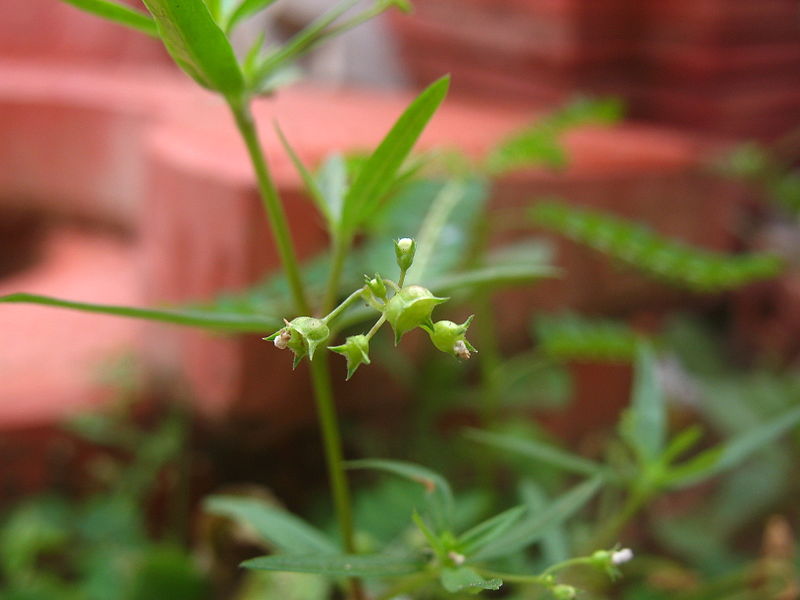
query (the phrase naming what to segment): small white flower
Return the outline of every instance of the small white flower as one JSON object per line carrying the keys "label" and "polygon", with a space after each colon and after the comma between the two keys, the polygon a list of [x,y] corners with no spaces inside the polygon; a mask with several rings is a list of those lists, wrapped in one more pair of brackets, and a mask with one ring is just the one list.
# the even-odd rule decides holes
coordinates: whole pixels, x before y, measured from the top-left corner
{"label": "small white flower", "polygon": [[397,246],[400,250],[404,252],[408,252],[412,248],[414,241],[410,238],[402,238],[397,241]]}
{"label": "small white flower", "polygon": [[456,566],[460,566],[464,564],[466,557],[462,554],[458,553],[454,551],[450,551],[448,554],[449,557],[453,562]]}
{"label": "small white flower", "polygon": [[458,340],[455,344],[453,350],[455,354],[458,358],[462,360],[466,360],[470,358],[471,354],[468,348],[463,340]]}
{"label": "small white flower", "polygon": [[287,348],[288,344],[291,339],[291,333],[287,330],[283,330],[279,335],[274,338],[274,344],[277,348],[282,350]]}
{"label": "small white flower", "polygon": [[629,548],[623,548],[613,552],[611,557],[611,561],[613,565],[620,565],[628,562],[633,559],[634,555],[633,551]]}

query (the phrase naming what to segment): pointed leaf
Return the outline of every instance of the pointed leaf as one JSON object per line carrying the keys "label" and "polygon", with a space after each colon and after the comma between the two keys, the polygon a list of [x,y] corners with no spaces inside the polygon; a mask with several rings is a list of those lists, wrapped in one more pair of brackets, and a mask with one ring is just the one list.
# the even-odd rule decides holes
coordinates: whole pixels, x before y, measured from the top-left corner
{"label": "pointed leaf", "polygon": [[84,11],[139,31],[153,37],[159,37],[155,21],[147,15],[136,10],[120,4],[106,0],[63,0],[63,1]]}
{"label": "pointed leaf", "polygon": [[651,464],[658,460],[664,450],[667,430],[665,400],[656,374],[656,362],[653,350],[648,344],[642,343],[638,348],[631,405],[627,410],[621,423],[620,433],[634,451],[642,465]]}
{"label": "pointed leaf", "polygon": [[339,154],[333,154],[324,161],[317,174],[317,182],[325,203],[332,217],[332,230],[338,233],[342,217],[344,198],[347,192],[347,165],[345,159]]}
{"label": "pointed leaf", "polygon": [[312,553],[335,554],[338,549],[336,544],[320,531],[287,511],[271,505],[262,499],[233,496],[213,496],[205,500],[204,507],[207,512],[231,518],[235,521],[248,526],[254,530],[266,544],[280,551],[290,553]]}
{"label": "pointed leaf", "polygon": [[594,478],[575,487],[568,492],[557,498],[544,510],[533,515],[519,523],[509,531],[485,546],[470,557],[471,561],[484,560],[513,554],[540,540],[550,528],[566,520],[584,506],[599,489],[601,482],[601,478]]}
{"label": "pointed leaf", "polygon": [[377,459],[362,459],[364,460],[349,461],[345,464],[352,469],[370,469],[388,472],[411,480],[421,484],[425,487],[433,519],[439,532],[447,529],[453,511],[454,501],[452,491],[449,484],[441,475],[431,470],[413,463],[400,461]]}
{"label": "pointed leaf", "polygon": [[440,580],[442,585],[448,592],[453,593],[464,591],[473,592],[475,593],[481,590],[498,590],[502,585],[502,580],[498,578],[486,579],[469,567],[462,566],[460,567],[446,567],[442,569]]}
{"label": "pointed leaf", "polygon": [[258,570],[312,573],[330,576],[363,577],[363,578],[400,576],[416,573],[424,567],[424,561],[414,557],[385,555],[307,554],[305,555],[273,555],[260,557],[248,560],[240,565],[245,568]]}
{"label": "pointed leaf", "polygon": [[275,2],[275,0],[242,0],[226,19],[225,28],[226,32],[230,32],[243,20],[266,8]]}
{"label": "pointed leaf", "polygon": [[673,469],[668,473],[665,484],[672,488],[685,487],[716,475],[737,466],[768,444],[789,431],[800,423],[800,406],[772,420],[738,435],[714,448],[704,451],[696,457]]}
{"label": "pointed leaf", "polygon": [[303,182],[306,189],[315,205],[325,219],[328,225],[329,232],[333,233],[336,228],[336,223],[334,217],[319,185],[313,176],[304,164],[290,144],[277,122],[275,122],[274,127],[287,154],[291,159]]}
{"label": "pointed leaf", "polygon": [[148,320],[234,332],[256,333],[275,329],[281,325],[280,319],[233,312],[187,308],[183,309],[154,309],[80,302],[27,293],[17,293],[0,297],[0,303],[22,303],[37,304],[81,311]]}
{"label": "pointed leaf", "polygon": [[472,429],[467,431],[465,435],[471,440],[547,463],[567,471],[584,475],[605,475],[605,469],[602,465],[564,451],[554,446],[532,439],[524,439],[514,436]]}
{"label": "pointed leaf", "polygon": [[520,505],[507,510],[497,515],[486,520],[462,534],[459,538],[459,544],[461,549],[464,554],[469,555],[479,549],[504,533],[518,521],[526,511],[525,505]]}
{"label": "pointed leaf", "polygon": [[214,20],[204,0],[142,0],[155,19],[160,36],[167,50],[178,65],[201,85],[230,97],[236,97],[244,91],[244,80],[236,57],[227,37]]}
{"label": "pointed leaf", "polygon": [[342,218],[342,226],[345,236],[352,235],[360,224],[372,214],[390,188],[400,168],[431,118],[445,97],[449,86],[449,77],[444,77],[435,82],[420,94],[407,108],[378,147],[361,168],[346,197]]}
{"label": "pointed leaf", "polygon": [[[541,541],[542,554],[547,564],[556,564],[571,558],[569,539],[563,523],[554,525],[543,534]],[[540,486],[530,479],[521,481],[520,492],[531,514],[535,514],[546,509],[552,501]]]}

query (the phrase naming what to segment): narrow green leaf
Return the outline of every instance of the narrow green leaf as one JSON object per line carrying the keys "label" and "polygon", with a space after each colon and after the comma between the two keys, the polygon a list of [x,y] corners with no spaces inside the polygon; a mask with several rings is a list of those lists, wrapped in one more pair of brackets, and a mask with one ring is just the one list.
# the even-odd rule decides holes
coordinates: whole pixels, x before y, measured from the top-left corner
{"label": "narrow green leaf", "polygon": [[284,134],[277,122],[275,122],[274,127],[285,150],[300,175],[306,189],[315,205],[325,219],[328,225],[329,232],[334,233],[336,229],[336,224],[334,217],[318,183],[299,157]]}
{"label": "narrow green leaf", "polygon": [[204,0],[142,0],[155,19],[160,36],[168,52],[182,69],[204,87],[217,91],[231,98],[237,98],[244,90],[244,80],[236,56],[227,37],[214,20]]}
{"label": "narrow green leaf", "polygon": [[401,576],[415,573],[424,568],[424,563],[418,558],[403,556],[379,555],[357,555],[335,554],[329,555],[307,554],[305,555],[273,555],[260,557],[248,560],[241,564],[243,568],[258,570],[312,573],[331,576],[364,577],[364,578]]}
{"label": "narrow green leaf", "polygon": [[518,285],[528,283],[542,279],[558,277],[561,271],[553,266],[539,265],[524,266],[520,265],[510,265],[506,266],[494,266],[474,269],[469,271],[444,275],[430,281],[430,288],[435,290],[438,295],[445,295],[466,289],[480,289],[488,286],[493,289],[508,286]]}
{"label": "narrow green leaf", "polygon": [[638,348],[631,405],[626,411],[620,424],[620,433],[637,455],[641,464],[646,465],[656,462],[664,451],[667,429],[665,400],[656,375],[656,362],[653,350],[647,343],[641,343]]}
{"label": "narrow green leaf", "polygon": [[234,496],[212,496],[205,500],[204,507],[207,512],[227,517],[252,528],[266,544],[282,552],[293,553],[311,553],[334,554],[338,551],[337,545],[322,532],[285,510],[275,507],[260,499]]}
{"label": "narrow green leaf", "polygon": [[134,9],[106,0],[63,0],[63,1],[84,11],[131,28],[156,38],[159,36],[156,24],[149,16]]}
{"label": "narrow green leaf", "polygon": [[[541,540],[542,555],[547,564],[556,564],[571,558],[569,539],[562,523],[553,526],[544,533]],[[520,492],[531,514],[537,513],[546,510],[551,500],[540,486],[530,479],[521,481]]]}
{"label": "narrow green leaf", "polygon": [[453,593],[464,591],[476,593],[482,590],[499,590],[503,583],[499,578],[486,579],[481,576],[471,568],[464,566],[459,567],[446,567],[442,569],[440,580],[442,585],[448,592]]}
{"label": "narrow green leaf", "polygon": [[504,533],[518,521],[526,511],[525,505],[519,505],[492,517],[479,524],[462,534],[459,538],[459,545],[463,553],[468,556]]}
{"label": "narrow green leaf", "polygon": [[342,216],[344,198],[347,192],[347,164],[343,156],[339,154],[333,154],[324,161],[317,174],[317,182],[325,203],[332,216],[332,230],[338,233]]}
{"label": "narrow green leaf", "polygon": [[474,441],[550,464],[564,470],[579,474],[592,476],[605,474],[605,468],[600,464],[564,451],[549,444],[530,439],[524,439],[514,436],[471,429],[464,434],[469,438]]}
{"label": "narrow green leaf", "polygon": [[265,9],[275,2],[275,0],[244,0],[240,2],[226,19],[225,26],[225,31],[229,33],[242,21],[258,12]]}
{"label": "narrow green leaf", "polygon": [[761,449],[779,437],[785,434],[800,423],[800,406],[772,420],[738,435],[714,448],[704,451],[694,458],[672,469],[668,474],[665,483],[672,488],[685,487],[719,474],[737,466]]}
{"label": "narrow green leaf", "polygon": [[662,460],[664,464],[670,464],[677,458],[695,446],[702,436],[702,428],[696,424],[688,427],[677,434],[669,443],[662,456]]}
{"label": "narrow green leaf", "polygon": [[88,312],[155,321],[233,332],[258,333],[271,330],[281,326],[282,321],[278,318],[220,312],[212,310],[192,309],[152,309],[71,301],[35,294],[17,293],[0,297],[0,303],[20,303],[37,304]]}
{"label": "narrow green leaf", "polygon": [[437,529],[441,532],[448,529],[450,518],[453,512],[454,500],[449,483],[439,474],[425,467],[412,463],[400,461],[379,459],[362,459],[345,463],[348,469],[369,469],[382,471],[398,475],[421,484],[425,487],[429,504]]}
{"label": "narrow green leaf", "polygon": [[385,138],[361,168],[345,199],[342,220],[342,226],[346,235],[352,235],[360,224],[372,214],[392,185],[396,175],[426,126],[446,96],[449,85],[449,76],[438,80],[421,93],[409,106],[400,117]]}
{"label": "narrow green leaf", "polygon": [[578,360],[595,360],[629,362],[634,360],[641,336],[626,324],[611,320],[584,316],[572,313],[538,316],[534,322],[533,331],[538,343],[538,351],[550,358],[561,361]]}
{"label": "narrow green leaf", "polygon": [[601,484],[602,479],[598,477],[578,485],[552,502],[547,509],[537,513],[518,523],[509,531],[475,553],[470,559],[474,561],[483,560],[514,554],[541,539],[549,529],[566,520],[586,504],[597,491]]}

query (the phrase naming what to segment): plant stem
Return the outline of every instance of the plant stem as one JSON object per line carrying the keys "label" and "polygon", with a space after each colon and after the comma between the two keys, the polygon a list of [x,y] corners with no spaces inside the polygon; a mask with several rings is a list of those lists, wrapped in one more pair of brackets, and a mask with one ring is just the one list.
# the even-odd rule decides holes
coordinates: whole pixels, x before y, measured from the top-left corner
{"label": "plant stem", "polygon": [[[324,351],[310,363],[310,368],[317,411],[323,439],[328,474],[333,496],[335,509],[345,552],[351,554],[356,552],[354,536],[349,486],[344,467],[341,437],[336,413],[327,351]],[[360,581],[354,577],[349,580],[351,599],[360,600],[364,597]]]}
{"label": "plant stem", "polygon": [[357,289],[352,293],[334,309],[323,319],[326,323],[329,323],[337,317],[347,307],[360,298],[365,288],[363,287]]}
{"label": "plant stem", "polygon": [[322,308],[322,314],[327,313],[335,304],[344,263],[350,245],[345,237],[338,235],[333,239],[332,246],[332,260],[328,279],[326,287],[326,293]]}
{"label": "plant stem", "polygon": [[617,541],[616,538],[622,529],[642,508],[650,500],[651,494],[637,490],[632,490],[629,493],[620,511],[611,519],[607,523],[605,527],[601,528],[597,534],[593,536],[591,546],[587,547],[587,551],[608,546]]}
{"label": "plant stem", "polygon": [[257,179],[261,199],[268,217],[268,221],[289,283],[296,309],[302,314],[310,314],[310,308],[300,274],[300,270],[286,215],[270,173],[248,102],[245,100],[228,98],[228,102],[241,136],[245,142]]}

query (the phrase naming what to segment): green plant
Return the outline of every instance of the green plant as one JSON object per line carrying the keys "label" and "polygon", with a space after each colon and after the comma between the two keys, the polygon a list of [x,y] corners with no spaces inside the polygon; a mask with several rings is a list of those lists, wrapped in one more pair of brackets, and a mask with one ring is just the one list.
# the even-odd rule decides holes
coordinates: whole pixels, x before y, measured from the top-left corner
{"label": "green plant", "polygon": [[[345,567],[337,556],[369,566],[371,557],[357,555],[350,497],[326,351],[331,350],[346,356],[349,378],[361,364],[369,363],[369,342],[385,321],[394,329],[396,343],[409,329],[424,328],[436,348],[463,360],[476,350],[464,336],[470,320],[460,325],[447,320],[433,322],[430,311],[445,300],[433,294],[532,280],[553,273],[548,267],[519,257],[485,262],[472,269],[465,259],[468,239],[446,240],[443,233],[446,226],[475,219],[483,202],[481,183],[464,176],[443,183],[427,182],[427,188],[414,188],[415,195],[397,194],[414,186],[408,179],[415,168],[405,166],[412,147],[444,98],[449,84],[444,77],[417,96],[374,151],[354,166],[333,156],[316,175],[304,166],[279,128],[277,132],[306,185],[307,191],[324,218],[330,237],[330,253],[304,269],[299,263],[283,207],[262,149],[250,107],[255,96],[273,92],[295,60],[321,43],[390,8],[409,9],[405,0],[379,0],[358,11],[356,0],[344,0],[283,45],[271,48],[259,37],[244,58],[238,58],[229,40],[230,32],[247,17],[273,4],[268,0],[143,0],[149,15],[108,0],[68,0],[77,7],[160,39],[178,66],[197,83],[224,98],[248,151],[264,208],[284,271],[242,298],[222,298],[212,305],[185,308],[157,309],[97,305],[22,293],[3,296],[0,301],[33,303],[238,332],[278,330],[268,337],[280,349],[291,349],[297,361],[308,357],[343,554],[326,555],[333,546],[318,541],[303,547],[318,554],[304,559],[308,569],[331,574],[330,564],[339,565],[352,599],[364,597],[359,577],[371,570]],[[391,210],[414,214],[419,206],[425,207],[415,242],[408,230],[395,234],[395,261],[401,272],[396,283],[383,277],[391,267],[386,261],[387,235],[375,235],[363,243],[363,251],[354,250],[354,241],[361,232],[382,234],[381,219]],[[339,330],[365,319],[364,305],[381,314],[369,332],[348,337],[341,345],[330,345]],[[481,586],[479,575],[451,564],[443,580],[447,589]],[[299,564],[276,556],[247,566],[272,564],[289,571]],[[354,271],[377,274],[358,286],[352,285]],[[298,525],[290,519],[272,522],[279,529]],[[450,532],[437,523],[437,536]],[[280,324],[283,315],[299,315]],[[424,562],[414,562],[414,569],[424,569]],[[565,125],[554,122],[550,127],[557,130]],[[391,224],[404,222],[402,216]]]}
{"label": "green plant", "polygon": [[658,382],[653,351],[646,343],[641,343],[637,352],[636,374],[630,407],[624,414],[618,426],[619,444],[609,447],[615,451],[609,455],[610,462],[605,464],[574,455],[546,442],[493,432],[474,430],[466,434],[474,441],[551,465],[560,470],[586,476],[599,476],[609,485],[624,490],[624,499],[614,512],[602,519],[603,524],[595,533],[591,543],[602,546],[615,539],[624,525],[641,510],[662,494],[692,486],[737,467],[768,443],[792,430],[800,421],[800,408],[794,407],[713,447],[702,450],[689,459],[679,460],[700,442],[702,431],[698,426],[690,426],[669,439],[667,406],[662,388]]}

